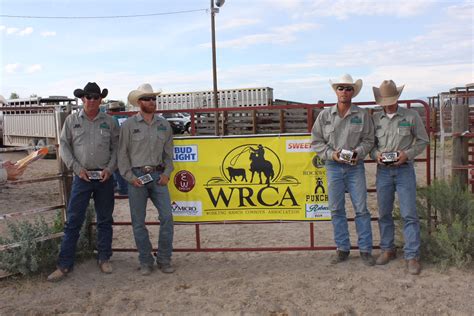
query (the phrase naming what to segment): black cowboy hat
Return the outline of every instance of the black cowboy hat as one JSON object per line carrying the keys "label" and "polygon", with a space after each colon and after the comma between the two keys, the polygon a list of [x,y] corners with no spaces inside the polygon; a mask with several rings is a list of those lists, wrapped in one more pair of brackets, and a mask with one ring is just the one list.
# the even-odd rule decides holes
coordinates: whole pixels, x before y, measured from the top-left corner
{"label": "black cowboy hat", "polygon": [[101,91],[100,87],[94,82],[88,82],[84,88],[85,89],[76,89],[73,94],[77,97],[80,98],[84,97],[85,95],[92,94],[98,95],[102,98],[106,97],[108,93],[108,89],[103,89],[101,93]]}

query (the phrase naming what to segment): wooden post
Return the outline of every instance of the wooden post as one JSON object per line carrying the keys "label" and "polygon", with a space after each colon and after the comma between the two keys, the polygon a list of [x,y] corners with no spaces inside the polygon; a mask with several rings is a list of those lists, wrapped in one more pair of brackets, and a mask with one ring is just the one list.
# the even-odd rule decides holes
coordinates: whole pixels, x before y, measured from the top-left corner
{"label": "wooden post", "polygon": [[282,109],[280,109],[279,114],[280,131],[280,133],[284,133],[285,131],[285,111]]}
{"label": "wooden post", "polygon": [[252,110],[252,132],[253,134],[257,134],[257,112],[256,110]]}
{"label": "wooden post", "polygon": [[469,106],[463,102],[455,102],[452,107],[452,130],[453,134],[452,171],[453,180],[458,182],[463,188],[467,187],[468,181],[468,168],[460,169],[455,167],[468,166],[468,139],[459,135],[469,130]]}
{"label": "wooden post", "polygon": [[63,125],[67,116],[71,114],[71,105],[69,105],[66,111],[62,112],[59,108],[55,111],[56,142],[58,145],[56,148],[56,157],[58,165],[58,171],[62,178],[59,184],[59,188],[61,196],[61,201],[65,206],[65,207],[62,213],[62,219],[64,223],[66,220],[66,211],[71,191],[72,185],[72,180],[71,173],[66,166],[62,160],[59,149],[60,140],[60,136]]}

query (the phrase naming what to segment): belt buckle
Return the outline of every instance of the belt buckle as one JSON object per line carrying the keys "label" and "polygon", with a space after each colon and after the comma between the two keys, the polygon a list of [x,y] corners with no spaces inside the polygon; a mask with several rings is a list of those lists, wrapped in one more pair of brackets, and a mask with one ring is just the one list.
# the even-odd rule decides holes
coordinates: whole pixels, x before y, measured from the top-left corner
{"label": "belt buckle", "polygon": [[152,172],[153,171],[153,167],[151,166],[145,166],[141,169],[143,169],[143,172],[148,173]]}

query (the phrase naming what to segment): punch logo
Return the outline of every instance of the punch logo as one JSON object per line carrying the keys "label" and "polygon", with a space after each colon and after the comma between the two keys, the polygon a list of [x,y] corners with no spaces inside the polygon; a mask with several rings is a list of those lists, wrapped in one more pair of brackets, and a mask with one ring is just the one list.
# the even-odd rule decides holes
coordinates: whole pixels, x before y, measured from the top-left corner
{"label": "punch logo", "polygon": [[172,212],[174,216],[202,216],[202,205],[201,201],[173,201],[171,205],[172,207]]}
{"label": "punch logo", "polygon": [[198,160],[198,146],[196,145],[189,145],[187,146],[175,146],[174,148],[173,161],[178,162],[197,162]]}
{"label": "punch logo", "polygon": [[286,140],[286,151],[289,152],[311,152],[311,143],[310,139],[306,139],[308,140]]}

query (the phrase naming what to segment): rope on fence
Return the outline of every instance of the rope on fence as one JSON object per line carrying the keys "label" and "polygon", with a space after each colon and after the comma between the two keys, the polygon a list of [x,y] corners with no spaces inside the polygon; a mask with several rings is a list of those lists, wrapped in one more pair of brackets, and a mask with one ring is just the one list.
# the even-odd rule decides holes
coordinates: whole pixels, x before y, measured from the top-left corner
{"label": "rope on fence", "polygon": [[[39,237],[32,240],[36,242],[37,242],[49,240],[61,237],[65,234],[62,232],[59,233],[56,233],[51,235]],[[27,242],[28,241],[21,241],[12,244],[4,245],[0,245],[0,251],[4,251],[10,249],[16,248]]]}
{"label": "rope on fence", "polygon": [[8,218],[12,218],[21,216],[26,215],[44,212],[58,209],[65,208],[65,205],[63,204],[59,205],[58,205],[46,207],[19,212],[5,214],[1,214],[0,216],[0,220],[5,220]]}
{"label": "rope on fence", "polygon": [[50,150],[55,149],[59,146],[57,145],[49,145],[45,146],[30,146],[14,147],[0,148],[0,152],[2,153],[7,152],[15,152],[31,150],[35,151],[41,149],[39,148],[47,147],[49,151]]}

